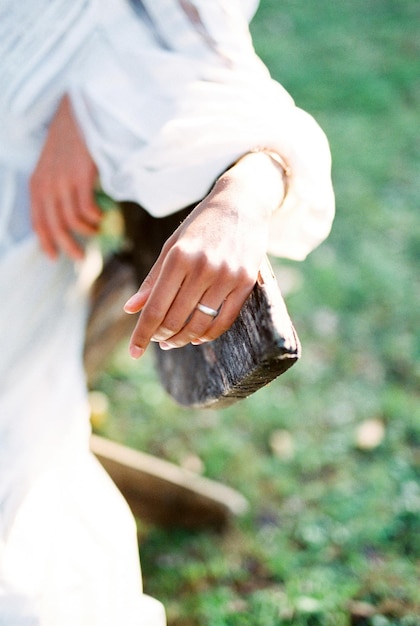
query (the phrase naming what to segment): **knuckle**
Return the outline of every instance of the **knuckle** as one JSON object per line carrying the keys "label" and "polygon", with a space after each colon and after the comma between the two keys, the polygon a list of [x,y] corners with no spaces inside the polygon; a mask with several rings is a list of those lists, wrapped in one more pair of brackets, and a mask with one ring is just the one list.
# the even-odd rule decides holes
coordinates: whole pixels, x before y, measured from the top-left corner
{"label": "knuckle", "polygon": [[245,267],[240,267],[236,270],[235,277],[237,283],[242,285],[245,287],[247,287],[254,284],[255,283],[255,279]]}
{"label": "knuckle", "polygon": [[131,338],[131,343],[141,348],[145,348],[148,342],[148,337],[144,334],[142,333],[140,329],[136,329],[133,333],[132,337]]}
{"label": "knuckle", "polygon": [[72,173],[66,170],[67,171],[61,171],[57,173],[55,177],[54,182],[56,188],[61,191],[68,190],[72,190],[73,188],[77,188],[76,182],[72,178]]}
{"label": "knuckle", "polygon": [[[184,249],[178,244],[174,244],[170,249],[168,253],[168,258],[170,258],[171,262],[178,263],[183,261],[188,255]],[[170,241],[166,242],[165,246],[169,243],[169,242]]]}
{"label": "knuckle", "polygon": [[198,271],[204,275],[213,273],[217,268],[217,266],[214,259],[205,252],[200,250],[195,253],[193,257],[195,266]]}
{"label": "knuckle", "polygon": [[67,229],[75,229],[78,225],[79,221],[77,217],[74,213],[70,211],[66,211],[63,215],[62,217],[64,222]]}
{"label": "knuckle", "polygon": [[149,301],[142,311],[141,316],[141,320],[142,326],[149,325],[155,327],[161,323],[162,319],[162,310],[159,305]]}
{"label": "knuckle", "polygon": [[69,215],[67,220],[69,227],[73,230],[81,232],[85,232],[87,226],[83,219],[79,215],[74,213]]}
{"label": "knuckle", "polygon": [[195,271],[199,274],[206,271],[210,265],[210,261],[207,254],[202,250],[190,249],[186,247],[180,242],[176,242],[171,248],[167,255],[171,262],[180,266],[190,267],[194,267]]}
{"label": "knuckle", "polygon": [[167,334],[173,335],[177,333],[182,328],[182,324],[178,319],[170,317],[167,316],[161,326],[162,330]]}
{"label": "knuckle", "polygon": [[193,339],[200,337],[207,331],[209,324],[210,323],[195,321],[196,320],[192,321],[188,328],[188,333],[190,340]]}
{"label": "knuckle", "polygon": [[145,287],[151,288],[152,287],[154,283],[154,279],[152,273],[150,272],[143,281],[141,285],[139,290]]}

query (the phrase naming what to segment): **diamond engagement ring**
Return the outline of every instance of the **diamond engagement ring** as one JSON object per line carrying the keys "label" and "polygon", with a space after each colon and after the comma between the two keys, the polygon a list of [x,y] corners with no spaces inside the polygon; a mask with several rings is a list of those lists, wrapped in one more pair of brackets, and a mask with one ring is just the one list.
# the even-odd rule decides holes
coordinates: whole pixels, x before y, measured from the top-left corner
{"label": "diamond engagement ring", "polygon": [[212,308],[205,305],[201,303],[196,304],[196,309],[205,314],[214,318],[218,315],[218,310]]}

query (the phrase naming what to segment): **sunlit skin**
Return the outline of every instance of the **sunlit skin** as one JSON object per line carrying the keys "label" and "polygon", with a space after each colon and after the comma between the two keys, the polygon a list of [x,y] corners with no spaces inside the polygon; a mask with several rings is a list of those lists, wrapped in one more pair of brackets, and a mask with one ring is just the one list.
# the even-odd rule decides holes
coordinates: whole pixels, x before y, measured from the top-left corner
{"label": "sunlit skin", "polygon": [[[141,356],[151,340],[159,341],[162,348],[180,347],[188,343],[197,343],[214,339],[230,327],[255,283],[260,265],[267,247],[270,214],[277,207],[283,192],[283,180],[276,165],[265,154],[249,154],[217,180],[212,191],[197,207],[166,243],[154,266],[138,292],[126,303],[125,310],[132,313],[142,311],[131,339],[130,350],[134,358]],[[216,310],[220,308],[218,316],[214,318],[195,309],[198,301]]]}
{"label": "sunlit skin", "polygon": [[[149,274],[136,293],[129,299],[124,308],[127,313],[140,313],[128,347],[133,358],[140,358],[151,341],[158,341],[164,350],[215,339],[230,327],[255,283],[260,265],[267,248],[270,216],[281,203],[284,193],[284,180],[282,168],[264,152],[251,152],[243,157],[217,180],[212,190],[167,241]],[[93,190],[97,177],[97,168],[87,149],[71,110],[69,99],[63,98],[52,123],[40,158],[31,180],[32,217],[34,228],[44,252],[52,259],[63,253],[76,260],[84,255],[77,237],[96,234],[102,215],[93,200]],[[199,302],[219,311],[215,318],[195,309]]]}
{"label": "sunlit skin", "polygon": [[83,250],[78,241],[78,236],[90,236],[97,233],[102,215],[100,209],[96,206],[92,192],[97,178],[97,169],[93,160],[89,153],[73,116],[68,98],[64,97],[59,106],[52,122],[39,160],[30,181],[31,207],[32,224],[46,255],[54,260],[61,252],[76,260],[83,258]]}

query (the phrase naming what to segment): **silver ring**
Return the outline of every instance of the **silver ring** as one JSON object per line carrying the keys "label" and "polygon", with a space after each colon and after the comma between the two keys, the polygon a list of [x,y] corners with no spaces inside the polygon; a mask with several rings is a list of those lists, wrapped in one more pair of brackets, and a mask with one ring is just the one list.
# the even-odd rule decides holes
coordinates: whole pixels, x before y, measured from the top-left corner
{"label": "silver ring", "polygon": [[212,317],[216,317],[218,314],[218,310],[216,310],[201,303],[196,304],[196,309],[205,314]]}

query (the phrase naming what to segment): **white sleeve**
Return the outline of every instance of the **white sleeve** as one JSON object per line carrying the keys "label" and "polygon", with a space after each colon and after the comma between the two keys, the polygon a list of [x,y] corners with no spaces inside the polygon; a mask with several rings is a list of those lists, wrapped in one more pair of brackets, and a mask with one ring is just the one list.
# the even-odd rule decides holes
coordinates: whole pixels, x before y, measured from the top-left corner
{"label": "white sleeve", "polygon": [[143,0],[142,8],[135,12],[126,4],[108,3],[109,12],[102,10],[100,25],[86,61],[80,70],[71,92],[74,108],[91,151],[98,165],[105,190],[117,200],[134,200],[155,216],[167,215],[204,197],[218,176],[244,153],[257,147],[267,147],[278,152],[289,165],[291,172],[287,199],[273,217],[270,242],[270,253],[301,260],[329,234],[334,213],[334,201],[330,173],[330,152],[325,136],[313,118],[295,106],[289,94],[270,77],[267,69],[254,53],[246,18],[256,3],[249,0],[201,0],[177,2],[173,0]]}
{"label": "white sleeve", "polygon": [[259,4],[259,0],[239,0],[244,16],[248,23],[251,21],[255,14],[258,8]]}

